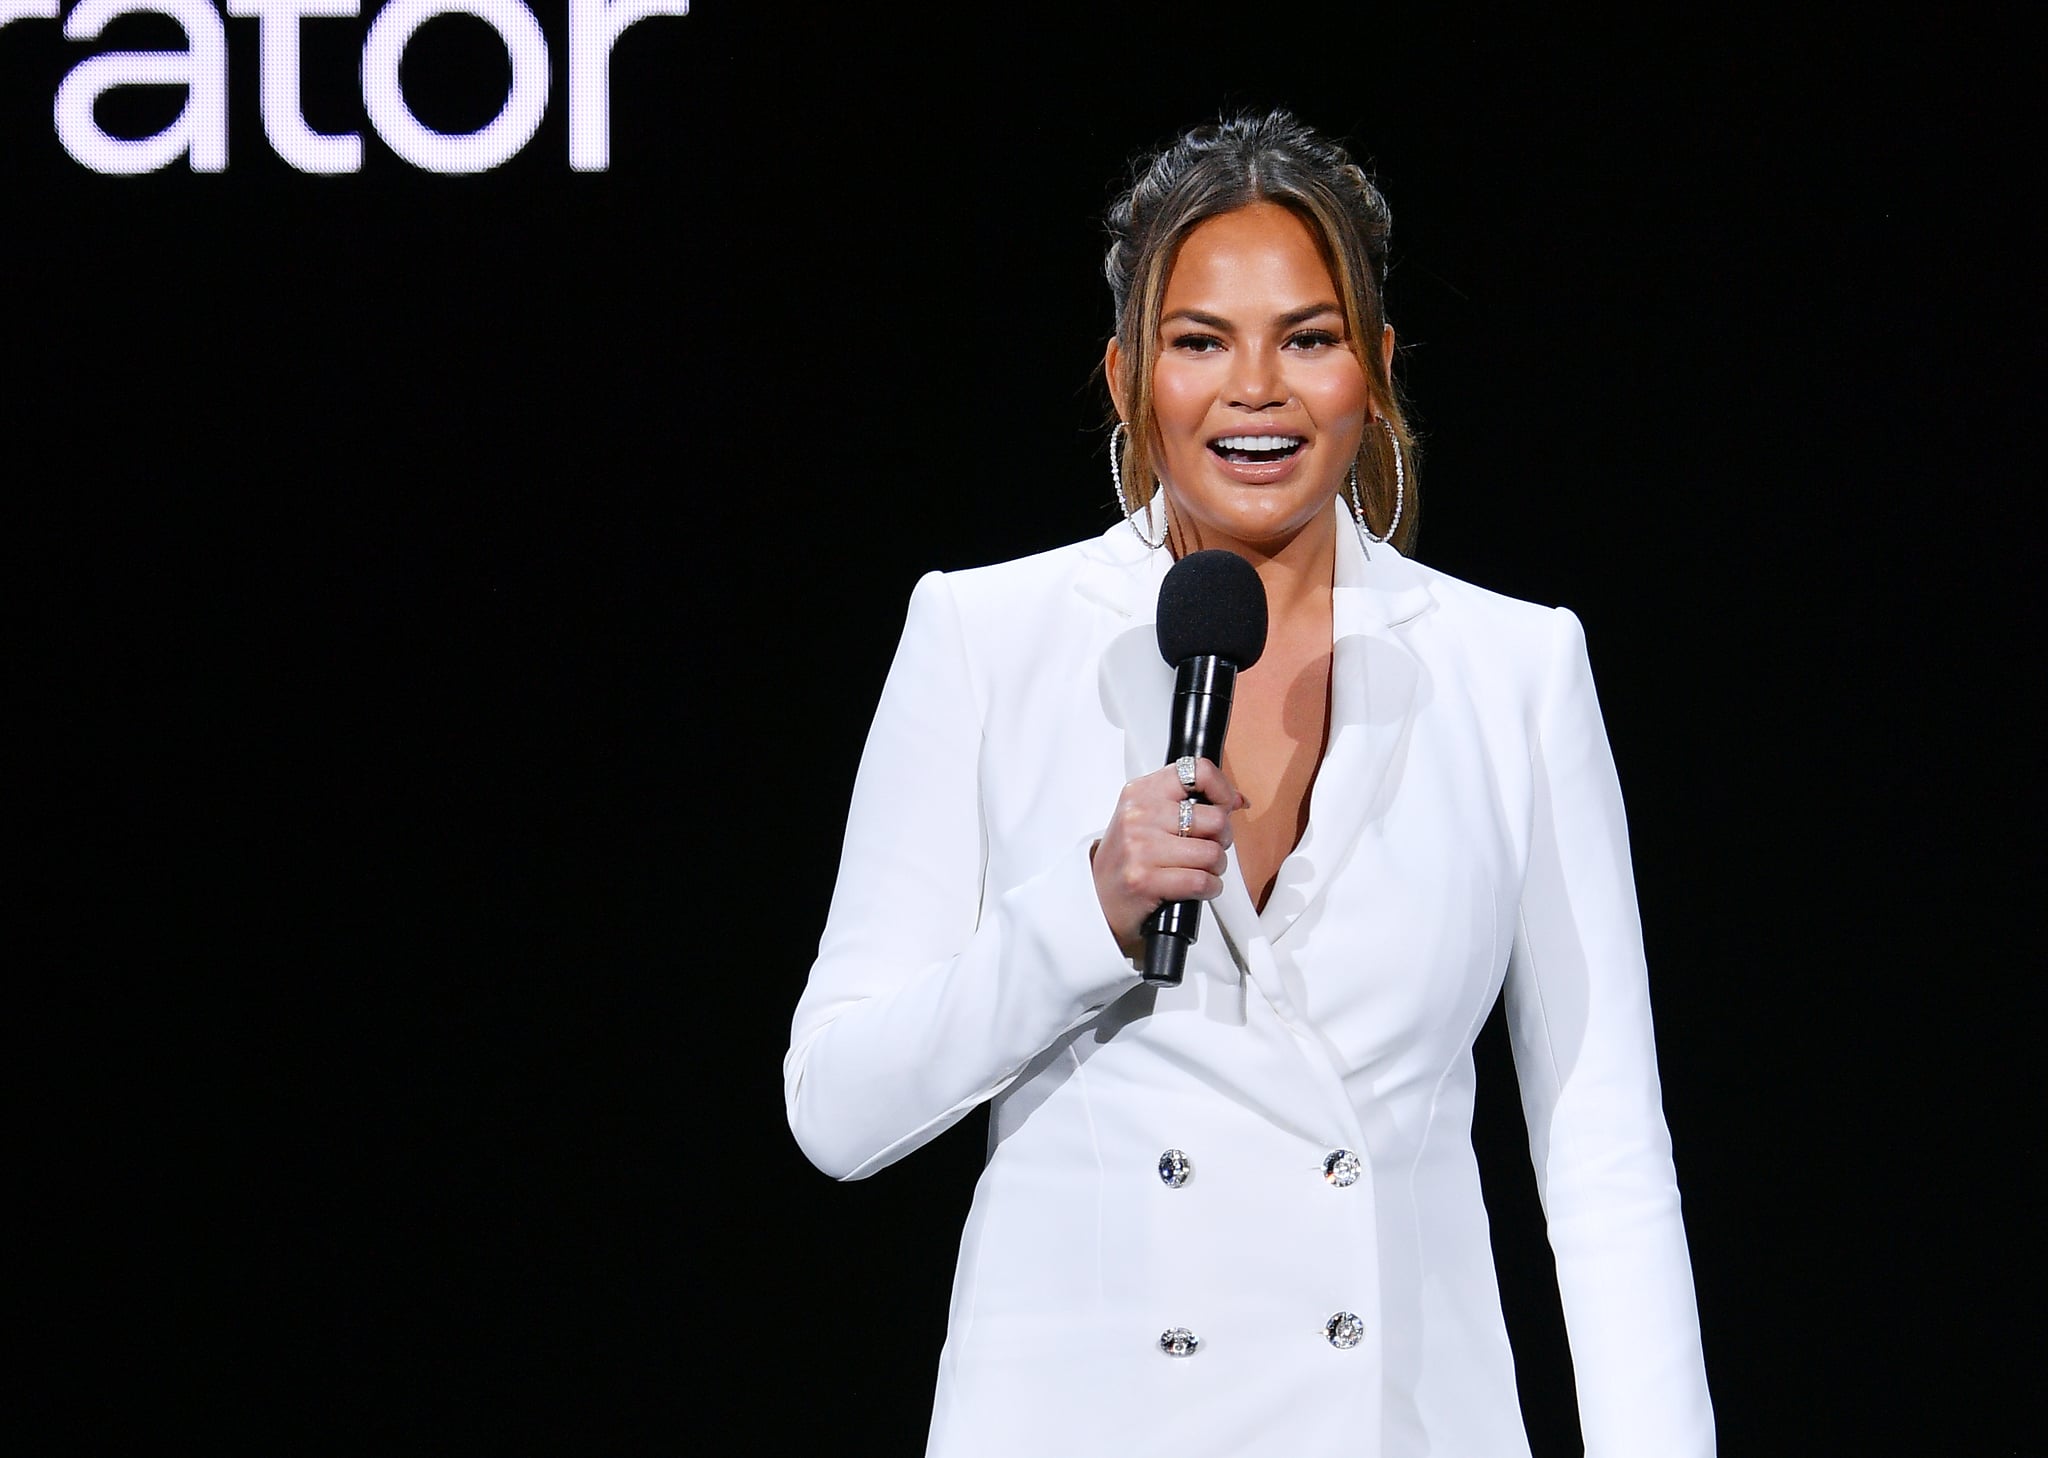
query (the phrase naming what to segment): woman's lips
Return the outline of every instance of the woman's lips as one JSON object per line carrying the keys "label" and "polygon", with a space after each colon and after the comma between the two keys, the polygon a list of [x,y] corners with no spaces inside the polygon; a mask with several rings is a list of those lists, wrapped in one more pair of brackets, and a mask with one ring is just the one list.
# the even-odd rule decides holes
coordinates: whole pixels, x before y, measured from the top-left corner
{"label": "woman's lips", "polygon": [[1305,445],[1305,438],[1289,434],[1242,434],[1222,437],[1209,443],[1210,450],[1227,460],[1243,463],[1264,464],[1293,455]]}
{"label": "woman's lips", "polygon": [[1210,442],[1207,447],[1226,476],[1248,484],[1266,484],[1283,479],[1292,473],[1306,448],[1306,438],[1297,435],[1259,434],[1224,436]]}

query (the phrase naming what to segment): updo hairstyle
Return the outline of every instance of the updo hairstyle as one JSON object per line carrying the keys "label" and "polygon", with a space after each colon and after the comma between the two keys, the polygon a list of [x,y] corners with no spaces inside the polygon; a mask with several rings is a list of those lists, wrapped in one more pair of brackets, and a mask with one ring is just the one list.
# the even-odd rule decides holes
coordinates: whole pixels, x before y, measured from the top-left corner
{"label": "updo hairstyle", "polygon": [[[1131,406],[1131,428],[1122,434],[1122,477],[1134,507],[1149,502],[1156,486],[1158,445],[1153,420],[1152,380],[1159,349],[1160,312],[1169,276],[1182,241],[1203,221],[1257,203],[1274,203],[1295,213],[1310,229],[1339,292],[1350,346],[1364,369],[1373,411],[1394,429],[1405,459],[1405,504],[1393,542],[1404,554],[1410,550],[1419,516],[1417,452],[1397,388],[1382,360],[1380,345],[1386,318],[1383,296],[1391,216],[1382,194],[1343,148],[1282,109],[1259,115],[1245,113],[1195,128],[1161,151],[1134,164],[1132,184],[1111,206],[1106,221],[1111,240],[1103,268],[1115,301],[1121,395]],[[1356,465],[1369,529],[1382,536],[1395,510],[1395,458],[1384,428],[1369,423],[1363,431]]]}

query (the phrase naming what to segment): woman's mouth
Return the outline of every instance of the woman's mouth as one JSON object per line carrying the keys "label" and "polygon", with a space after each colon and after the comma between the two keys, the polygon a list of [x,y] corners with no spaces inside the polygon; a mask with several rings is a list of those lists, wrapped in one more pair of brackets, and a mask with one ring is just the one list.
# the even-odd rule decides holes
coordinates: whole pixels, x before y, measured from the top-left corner
{"label": "woman's mouth", "polygon": [[1210,442],[1208,449],[1227,462],[1245,465],[1259,465],[1276,464],[1292,457],[1306,444],[1305,438],[1285,435],[1239,435],[1223,437]]}

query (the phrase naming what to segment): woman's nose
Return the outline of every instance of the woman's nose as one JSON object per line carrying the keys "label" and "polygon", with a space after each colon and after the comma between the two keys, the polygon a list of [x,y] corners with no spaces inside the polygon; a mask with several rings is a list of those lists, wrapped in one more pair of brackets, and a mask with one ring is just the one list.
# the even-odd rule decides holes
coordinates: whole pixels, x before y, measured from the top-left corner
{"label": "woman's nose", "polygon": [[1228,404],[1251,410],[1277,408],[1285,404],[1288,397],[1278,352],[1270,349],[1256,347],[1238,350],[1233,356],[1233,370],[1228,383]]}

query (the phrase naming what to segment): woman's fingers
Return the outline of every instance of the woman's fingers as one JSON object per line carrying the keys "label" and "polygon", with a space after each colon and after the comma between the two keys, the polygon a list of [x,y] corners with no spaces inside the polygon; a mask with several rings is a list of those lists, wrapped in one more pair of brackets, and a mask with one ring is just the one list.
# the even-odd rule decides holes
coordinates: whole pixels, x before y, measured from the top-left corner
{"label": "woman's fingers", "polygon": [[[1175,805],[1166,818],[1166,829],[1177,837],[1210,840],[1225,846],[1232,844],[1233,834],[1228,812],[1216,806],[1190,801],[1183,801]],[[1186,817],[1189,826],[1184,834],[1179,828],[1182,817],[1178,804],[1187,804],[1192,806]]]}
{"label": "woman's fingers", "polygon": [[1221,894],[1233,837],[1230,815],[1248,804],[1215,763],[1197,760],[1193,797],[1183,785],[1176,766],[1170,765],[1126,783],[1105,834],[1092,853],[1094,879],[1105,916],[1122,944],[1134,946],[1138,927],[1162,901],[1211,900]]}
{"label": "woman's fingers", "polygon": [[[1232,813],[1249,807],[1249,803],[1218,766],[1206,759],[1198,759],[1196,763],[1196,794],[1213,805],[1222,807]],[[1177,791],[1180,787],[1178,772],[1169,765],[1168,772]]]}
{"label": "woman's fingers", "polygon": [[1150,879],[1150,901],[1144,906],[1138,919],[1142,923],[1161,903],[1181,901],[1209,901],[1221,896],[1224,884],[1220,874],[1193,869],[1174,869],[1162,868]]}
{"label": "woman's fingers", "polygon": [[1220,875],[1227,866],[1228,842],[1215,837],[1192,834],[1182,836],[1155,824],[1135,827],[1120,835],[1114,827],[1101,844],[1114,856],[1114,869],[1127,884],[1135,885],[1152,869],[1198,868]]}
{"label": "woman's fingers", "polygon": [[1163,865],[1206,865],[1213,859],[1219,861],[1233,841],[1227,815],[1217,808],[1195,804],[1189,817],[1190,827],[1184,836],[1178,829],[1179,815],[1173,811],[1161,818],[1166,824],[1151,827],[1160,839],[1155,845],[1148,837],[1146,847]]}
{"label": "woman's fingers", "polygon": [[[1140,836],[1152,831],[1174,838],[1217,842],[1226,847],[1233,842],[1233,834],[1228,812],[1219,807],[1185,799],[1161,801],[1149,796],[1131,798],[1119,807],[1118,816],[1129,835]],[[1182,832],[1183,804],[1190,808],[1184,813],[1187,829]]]}
{"label": "woman's fingers", "polygon": [[[1182,863],[1150,862],[1126,862],[1112,880],[1110,889],[1116,893],[1118,915],[1112,925],[1137,925],[1162,902],[1182,900],[1212,900],[1221,893],[1227,862],[1213,841],[1198,843],[1211,848],[1212,854],[1190,852],[1201,859]],[[1113,910],[1104,896],[1106,912]]]}

